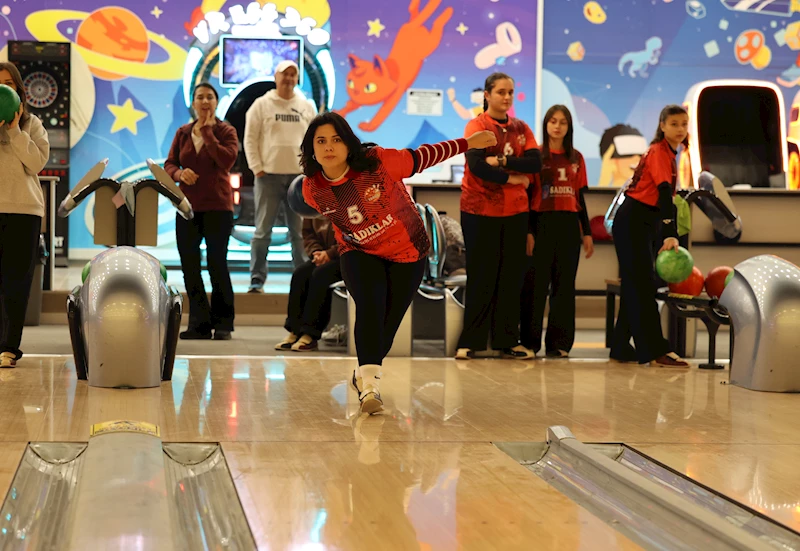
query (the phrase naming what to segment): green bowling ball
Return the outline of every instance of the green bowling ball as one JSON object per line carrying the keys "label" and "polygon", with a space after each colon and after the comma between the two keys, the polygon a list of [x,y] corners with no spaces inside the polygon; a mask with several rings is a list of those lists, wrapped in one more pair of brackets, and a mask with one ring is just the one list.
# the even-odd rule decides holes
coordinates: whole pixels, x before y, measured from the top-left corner
{"label": "green bowling ball", "polygon": [[694,264],[692,256],[686,248],[679,247],[677,251],[671,250],[667,250],[660,253],[656,260],[656,270],[660,278],[669,283],[681,283],[691,275]]}
{"label": "green bowling ball", "polygon": [[0,84],[0,120],[5,121],[6,125],[12,122],[20,107],[20,97],[14,89],[4,84]]}
{"label": "green bowling ball", "polygon": [[726,278],[724,283],[727,288],[727,286],[733,278],[735,273],[736,272],[732,271],[726,276]]}

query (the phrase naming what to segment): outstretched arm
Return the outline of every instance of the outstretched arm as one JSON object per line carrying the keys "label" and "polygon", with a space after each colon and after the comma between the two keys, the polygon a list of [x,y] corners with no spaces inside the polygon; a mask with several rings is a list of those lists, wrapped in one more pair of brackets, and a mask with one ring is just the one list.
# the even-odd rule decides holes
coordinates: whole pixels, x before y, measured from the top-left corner
{"label": "outstretched arm", "polygon": [[395,181],[410,177],[417,172],[421,172],[454,156],[465,152],[470,149],[482,149],[496,145],[496,137],[492,131],[480,131],[467,138],[460,138],[430,145],[426,143],[414,150],[393,150],[385,149],[381,151],[382,163]]}

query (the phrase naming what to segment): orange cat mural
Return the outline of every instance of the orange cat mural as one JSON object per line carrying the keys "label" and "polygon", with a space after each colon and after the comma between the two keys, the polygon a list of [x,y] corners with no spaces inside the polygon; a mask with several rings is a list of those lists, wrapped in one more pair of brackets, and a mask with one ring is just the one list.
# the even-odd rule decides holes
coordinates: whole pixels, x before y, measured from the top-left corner
{"label": "orange cat mural", "polygon": [[352,54],[347,55],[351,68],[347,78],[347,89],[350,100],[337,112],[344,117],[362,106],[383,103],[370,122],[362,122],[358,126],[361,130],[369,132],[375,131],[392,112],[416,78],[422,66],[424,60],[436,50],[441,42],[444,26],[451,18],[454,9],[447,7],[434,21],[430,31],[424,25],[441,4],[441,0],[430,0],[420,12],[419,8],[420,0],[411,0],[409,6],[410,20],[399,28],[391,50],[386,60],[377,55],[370,61],[361,59]]}

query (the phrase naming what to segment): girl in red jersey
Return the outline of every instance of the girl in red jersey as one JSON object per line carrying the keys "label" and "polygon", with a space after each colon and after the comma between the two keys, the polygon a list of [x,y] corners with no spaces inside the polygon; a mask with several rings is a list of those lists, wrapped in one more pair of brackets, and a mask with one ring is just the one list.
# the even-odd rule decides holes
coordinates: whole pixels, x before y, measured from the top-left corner
{"label": "girl in red jersey", "polygon": [[507,115],[513,104],[514,81],[504,73],[494,73],[487,78],[484,87],[485,111],[466,125],[465,135],[488,130],[497,137],[497,146],[467,151],[461,198],[461,222],[465,240],[468,283],[466,288],[464,326],[458,345],[456,359],[471,359],[476,351],[485,350],[491,333],[491,348],[502,351],[505,357],[529,359],[535,355],[519,343],[520,295],[525,269],[525,245],[528,223],[529,201],[526,189],[542,165],[534,135],[526,123]]}
{"label": "girl in red jersey", "polygon": [[591,257],[594,249],[584,195],[587,184],[586,167],[581,153],[573,148],[573,127],[571,113],[565,105],[554,105],[546,113],[543,124],[542,167],[539,186],[532,186],[527,253],[533,257],[524,282],[522,295],[521,344],[537,353],[541,349],[545,303],[550,289],[550,310],[545,345],[546,356],[556,358],[567,358],[574,342],[575,330],[575,282],[580,254],[581,240],[587,258]]}
{"label": "girl in red jersey", "polygon": [[[625,199],[615,215],[613,226],[613,237],[618,259],[621,284],[620,311],[615,328],[610,355],[612,360],[669,367],[688,367],[687,363],[669,350],[668,342],[664,339],[656,299],[656,278],[654,268],[654,244],[660,232],[663,244],[658,252],[670,249],[677,250],[679,243],[677,238],[676,211],[673,203],[676,181],[676,150],[682,143],[688,147],[688,114],[680,105],[668,105],[661,111],[658,130],[648,150],[638,164],[625,195]],[[632,336],[635,349],[629,344]]]}
{"label": "girl in red jersey", "polygon": [[329,111],[315,118],[310,124],[302,144],[301,164],[305,175],[302,186],[303,199],[307,205],[331,220],[339,246],[341,271],[348,290],[357,305],[354,331],[359,367],[353,374],[352,384],[358,393],[363,413],[376,413],[383,408],[379,387],[382,360],[391,348],[394,337],[422,279],[430,243],[421,217],[402,183],[403,179],[471,148],[485,148],[497,143],[492,132],[478,132],[466,139],[452,140],[433,145],[424,145],[415,150],[394,150],[361,143],[343,117]]}

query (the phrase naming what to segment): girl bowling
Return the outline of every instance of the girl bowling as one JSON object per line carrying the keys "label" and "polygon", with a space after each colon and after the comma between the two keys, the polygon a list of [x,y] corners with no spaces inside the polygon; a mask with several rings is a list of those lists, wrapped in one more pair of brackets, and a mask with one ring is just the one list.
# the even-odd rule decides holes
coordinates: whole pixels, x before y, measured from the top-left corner
{"label": "girl bowling", "polygon": [[344,118],[337,113],[329,112],[318,116],[310,124],[301,147],[301,163],[305,176],[301,186],[290,185],[288,202],[298,214],[309,216],[305,205],[329,218],[334,225],[336,239],[339,245],[341,274],[357,306],[354,334],[359,366],[353,373],[351,383],[359,394],[362,412],[372,414],[384,409],[379,387],[382,361],[391,348],[394,337],[422,279],[430,243],[422,220],[401,180],[470,149],[482,149],[496,145],[494,132],[479,131],[465,139],[452,140],[411,150],[384,149],[373,144],[362,144]]}
{"label": "girl bowling", "polygon": [[[658,252],[678,249],[676,210],[673,203],[676,187],[676,150],[681,144],[688,146],[688,113],[679,105],[667,105],[660,113],[656,135],[647,151],[640,161],[625,193],[625,199],[617,211],[613,225],[614,243],[618,259],[621,284],[620,310],[613,336],[610,355],[611,360],[667,367],[688,367],[688,363],[669,350],[669,346],[663,335],[656,298],[656,277],[654,269],[654,243],[659,241],[661,246]],[[632,336],[634,347],[629,344]]]}
{"label": "girl bowling", "polygon": [[531,207],[527,249],[532,258],[531,266],[526,275],[522,293],[521,344],[537,353],[541,349],[545,303],[550,294],[550,306],[545,346],[546,356],[553,358],[567,358],[574,342],[575,334],[575,282],[582,245],[587,258],[591,257],[594,249],[584,196],[584,192],[588,185],[584,159],[580,152],[574,149],[572,117],[568,107],[554,104],[546,113],[543,124],[542,167],[538,186],[531,186]]}

